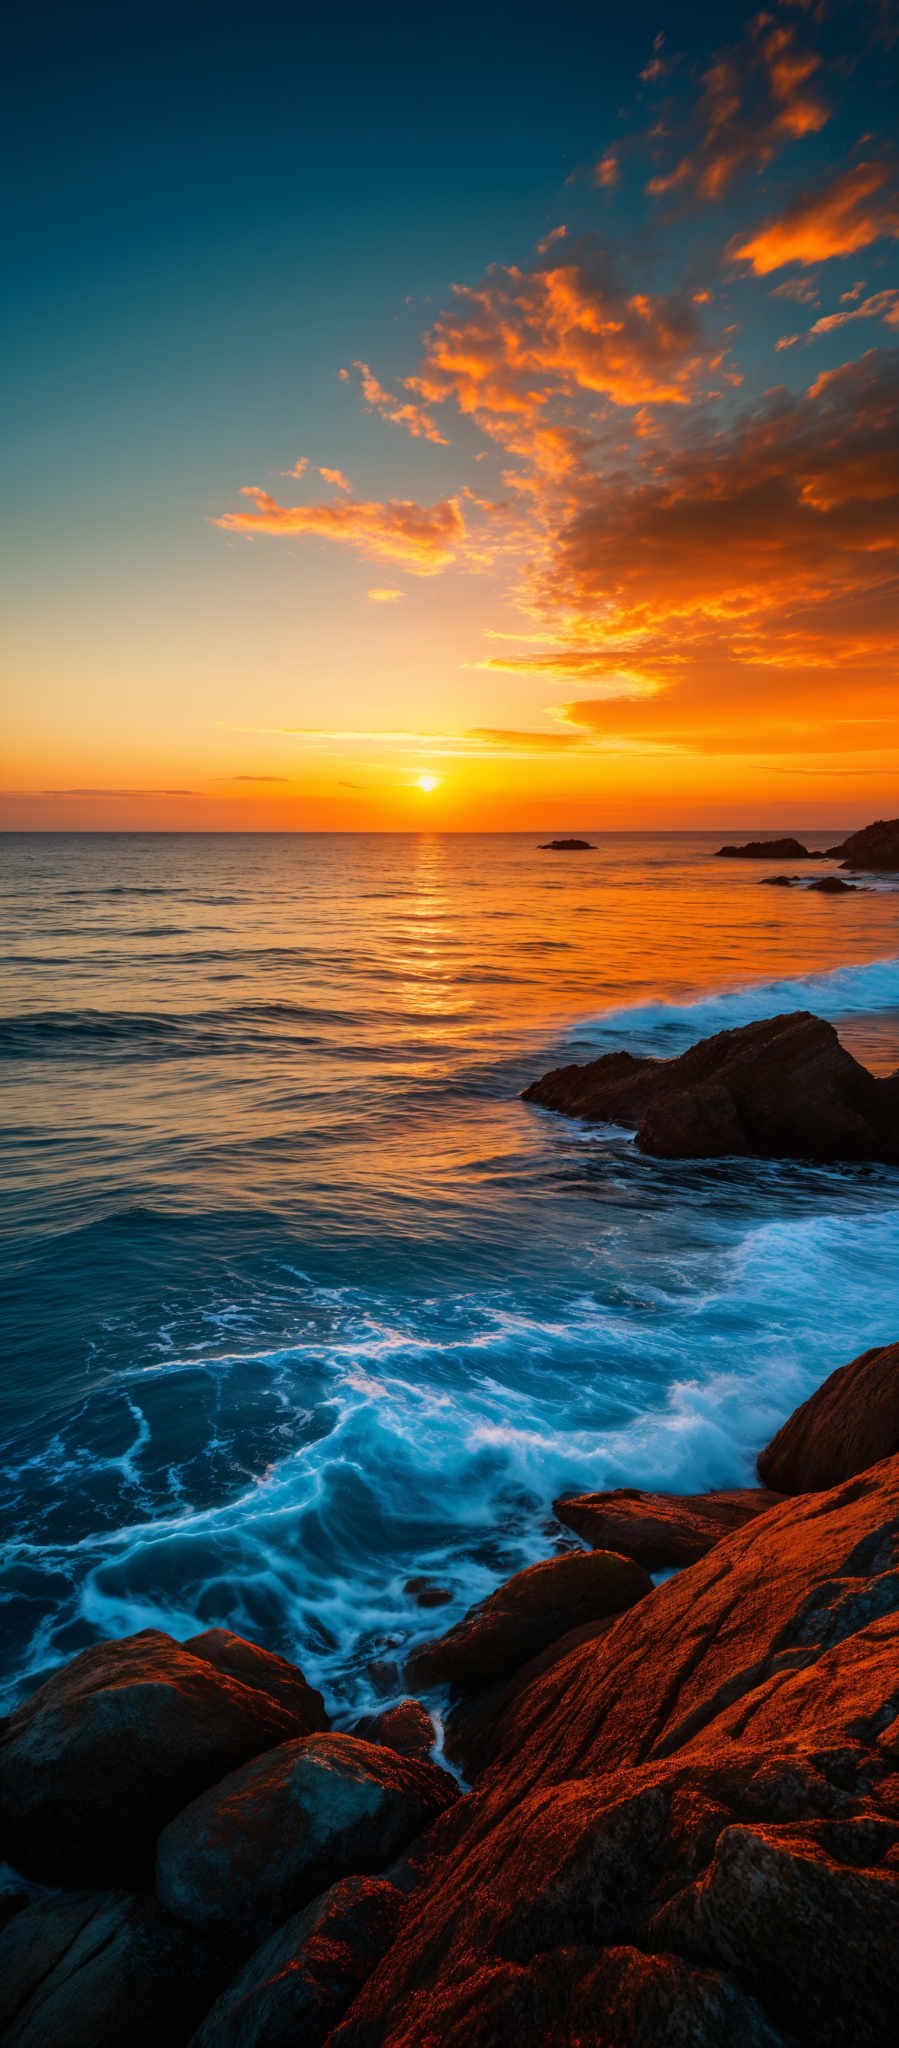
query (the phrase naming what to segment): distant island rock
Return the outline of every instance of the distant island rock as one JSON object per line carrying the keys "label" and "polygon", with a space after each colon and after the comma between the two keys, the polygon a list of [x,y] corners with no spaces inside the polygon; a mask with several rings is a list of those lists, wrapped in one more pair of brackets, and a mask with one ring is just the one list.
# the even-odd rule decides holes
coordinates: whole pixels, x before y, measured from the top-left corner
{"label": "distant island rock", "polygon": [[567,851],[596,850],[592,843],[582,839],[573,838],[555,840],[542,844],[539,850]]}
{"label": "distant island rock", "polygon": [[766,841],[753,841],[740,845],[726,845],[719,848],[716,857],[755,859],[816,859],[828,857],[823,854],[810,852],[804,844],[792,836]]}
{"label": "distant island rock", "polygon": [[899,1163],[899,1073],[880,1080],[867,1071],[843,1048],[832,1025],[800,1010],[720,1033],[696,1044],[676,1059],[662,1060],[615,1051],[585,1065],[571,1065],[549,1073],[523,1091],[523,1099],[572,1117],[636,1128],[638,1150],[662,1158],[695,1158],[749,1155],[768,1157],[798,1156],[820,1161],[859,1160]]}
{"label": "distant island rock", "polygon": [[899,873],[899,819],[877,821],[851,835],[842,842],[828,849],[827,858],[839,858],[844,867],[879,872]]}
{"label": "distant island rock", "polygon": [[761,878],[763,885],[785,887],[802,886],[806,892],[813,891],[830,894],[858,893],[862,885],[843,881],[840,877],[830,875],[807,881],[800,877],[781,874]]}

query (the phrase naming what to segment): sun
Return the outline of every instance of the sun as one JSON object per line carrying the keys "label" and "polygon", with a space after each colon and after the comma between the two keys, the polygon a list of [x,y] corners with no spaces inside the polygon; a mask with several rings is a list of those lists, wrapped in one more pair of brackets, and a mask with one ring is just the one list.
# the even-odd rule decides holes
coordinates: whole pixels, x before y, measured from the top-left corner
{"label": "sun", "polygon": [[438,785],[439,778],[432,775],[424,774],[417,778],[417,787],[425,793],[431,793]]}

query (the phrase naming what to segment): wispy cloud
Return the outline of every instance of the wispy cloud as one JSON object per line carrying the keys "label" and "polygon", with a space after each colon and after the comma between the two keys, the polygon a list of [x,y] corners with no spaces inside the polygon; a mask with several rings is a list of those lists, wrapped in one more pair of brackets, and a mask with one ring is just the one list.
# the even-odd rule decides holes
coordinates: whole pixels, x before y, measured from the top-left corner
{"label": "wispy cloud", "polygon": [[364,554],[398,562],[417,575],[432,575],[451,563],[465,539],[466,529],[457,500],[445,500],[428,507],[400,499],[381,503],[346,499],[322,505],[282,507],[259,486],[243,486],[241,494],[253,500],[257,509],[252,513],[226,513],[212,522],[226,531],[289,538],[319,537],[352,545]]}

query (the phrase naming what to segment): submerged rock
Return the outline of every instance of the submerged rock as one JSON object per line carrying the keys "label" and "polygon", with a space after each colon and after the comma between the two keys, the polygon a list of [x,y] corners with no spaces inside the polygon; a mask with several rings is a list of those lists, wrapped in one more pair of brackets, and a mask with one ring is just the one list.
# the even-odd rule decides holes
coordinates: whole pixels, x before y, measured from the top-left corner
{"label": "submerged rock", "polygon": [[342,1734],[326,1734],[286,1743],[224,1779],[185,1808],[160,1836],[156,1864],[156,1891],[174,1917],[203,1932],[260,1940],[282,1921],[344,1875],[376,1873],[459,1796],[453,1778],[433,1765]]}
{"label": "submerged rock", "polygon": [[611,1549],[636,1560],[649,1572],[692,1564],[725,1536],[781,1501],[784,1494],[760,1489],[734,1489],[684,1496],[623,1488],[555,1501],[553,1509],[558,1519],[597,1549]]}
{"label": "submerged rock", "polygon": [[409,1655],[406,1668],[412,1682],[423,1687],[474,1687],[503,1678],[575,1626],[618,1614],[652,1590],[648,1576],[633,1560],[606,1552],[573,1551],[522,1570],[472,1610],[443,1637],[417,1646]]}
{"label": "submerged rock", "polygon": [[899,1343],[870,1348],[853,1361],[837,1369],[810,1398],[792,1414],[758,1458],[758,1470],[765,1484],[776,1486],[784,1495],[802,1494],[835,1486],[899,1451]]}
{"label": "submerged rock", "polygon": [[252,1757],[288,1739],[328,1725],[320,1695],[306,1684],[301,1671],[224,1631],[211,1631],[219,1663],[158,1631],[150,1630],[86,1650],[55,1674],[8,1719],[0,1739],[0,1854],[26,1875],[49,1884],[82,1885],[139,1880],[150,1865],[159,1830],[198,1793]]}
{"label": "submerged rock", "polygon": [[841,858],[844,866],[874,872],[899,872],[899,819],[877,821],[851,835],[828,851],[828,857]]}
{"label": "submerged rock", "polygon": [[761,877],[763,885],[783,887],[792,887],[799,881],[799,877],[792,877],[785,874]]}
{"label": "submerged rock", "polygon": [[809,2044],[809,2048],[893,2048],[899,1987],[899,1733],[899,1461],[897,1457],[829,1493],[785,1502],[754,1519],[531,1683],[508,1714],[494,1761],[463,1803],[389,1950],[333,2036],[328,2048],[490,2048],[507,2040],[522,2048],[579,2040],[613,2048],[718,2048],[718,2044]]}
{"label": "submerged rock", "polygon": [[626,1052],[611,1053],[585,1065],[573,1065],[553,1071],[524,1090],[522,1099],[571,1116],[637,1128],[638,1149],[662,1158],[740,1155],[799,1156],[822,1161],[849,1160],[899,1161],[899,1075],[876,1079],[842,1047],[833,1026],[803,1010],[715,1034],[674,1059],[637,1058]]}
{"label": "submerged rock", "polygon": [[4,2048],[126,2048],[183,2047],[233,1970],[233,1954],[221,1944],[212,1944],[169,1919],[151,1896],[106,1890],[53,1896],[20,1912],[0,1937],[0,2041]]}
{"label": "submerged rock", "polygon": [[403,1895],[393,1884],[380,1879],[353,1877],[341,1881],[278,1929],[253,1955],[217,2000],[191,2041],[191,2048],[298,2048],[320,2048],[393,1938],[405,1906]]}

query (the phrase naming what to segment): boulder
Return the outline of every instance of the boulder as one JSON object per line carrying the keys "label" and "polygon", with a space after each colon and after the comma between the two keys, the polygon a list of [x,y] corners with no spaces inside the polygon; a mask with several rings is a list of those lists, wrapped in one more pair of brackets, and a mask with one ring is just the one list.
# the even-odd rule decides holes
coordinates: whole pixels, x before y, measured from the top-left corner
{"label": "boulder", "polygon": [[686,1496],[624,1488],[563,1499],[553,1503],[558,1520],[595,1548],[611,1550],[636,1560],[649,1572],[688,1565],[705,1555],[722,1537],[778,1503],[783,1494],[758,1488],[726,1490]]}
{"label": "boulder", "polygon": [[435,1766],[343,1734],[324,1734],[286,1743],[228,1776],[185,1808],[160,1835],[156,1864],[156,1893],[177,1920],[206,1933],[261,1940],[290,1915],[343,1876],[376,1873],[459,1796],[454,1780]]}
{"label": "boulder", "polygon": [[588,1063],[555,1070],[523,1090],[523,1099],[570,1116],[636,1128],[638,1150],[663,1158],[753,1155],[770,1157],[799,1156],[819,1161],[856,1160],[899,1162],[899,1076],[875,1078],[842,1047],[833,1026],[806,1012],[796,1012],[715,1034],[674,1059],[637,1058],[622,1050]]}
{"label": "boulder", "polygon": [[256,1951],[212,2007],[191,2041],[191,2048],[298,2048],[320,2048],[393,1938],[406,1903],[396,1886],[378,1878],[352,1877],[341,1881],[288,1921]]}
{"label": "boulder", "polygon": [[791,877],[785,874],[777,874],[779,875],[767,876],[762,878],[763,885],[783,887],[792,887],[798,881],[799,877]]}
{"label": "boulder", "polygon": [[325,1732],[330,1725],[321,1694],[309,1685],[300,1669],[285,1659],[223,1628],[213,1628],[188,1639],[182,1647],[191,1654],[210,1664],[221,1673],[278,1701],[303,1724],[303,1732]]}
{"label": "boulder", "polygon": [[827,875],[814,880],[807,884],[807,890],[830,894],[858,893],[858,884],[845,882],[839,876]]}
{"label": "boulder", "polygon": [[233,1955],[220,1944],[212,1944],[170,1920],[151,1896],[107,1891],[54,1895],[19,1912],[0,1937],[0,2041],[4,2048],[127,2048],[182,2048],[233,1970]]}
{"label": "boulder", "polygon": [[899,819],[877,821],[849,836],[843,841],[828,850],[828,857],[840,858],[844,867],[864,870],[870,872],[899,872]]}
{"label": "boulder", "polygon": [[584,1643],[596,1640],[614,1626],[615,1617],[608,1617],[570,1630],[538,1655],[521,1666],[504,1682],[455,1695],[444,1721],[444,1753],[470,1783],[489,1766],[502,1743],[503,1731],[519,1702],[535,1679],[561,1662]]}
{"label": "boulder", "polygon": [[403,1588],[404,1594],[413,1599],[418,1606],[425,1609],[447,1604],[452,1600],[452,1590],[422,1576],[414,1576],[406,1581]]}
{"label": "boulder", "polygon": [[436,1732],[431,1717],[421,1702],[413,1699],[406,1699],[394,1706],[361,1717],[353,1726],[350,1732],[361,1740],[382,1745],[400,1754],[428,1759],[436,1741]]}
{"label": "boulder", "polygon": [[826,1494],[787,1500],[756,1517],[533,1681],[510,1710],[493,1763],[450,1818],[440,1854],[426,1872],[391,1947],[351,2006],[328,2048],[463,2048],[590,2041],[609,2048],[803,2042],[813,2048],[893,2048],[899,1982],[899,1700],[899,1459],[898,1455]]}
{"label": "boulder", "polygon": [[586,840],[575,838],[553,840],[543,844],[539,850],[567,851],[596,850],[594,846]]}
{"label": "boulder", "polygon": [[631,1560],[606,1552],[573,1551],[522,1570],[472,1610],[443,1637],[414,1647],[407,1659],[407,1673],[415,1684],[427,1688],[447,1685],[471,1689],[503,1678],[572,1628],[619,1613],[652,1590],[648,1575]]}
{"label": "boulder", "polygon": [[823,856],[810,854],[804,844],[794,837],[785,837],[764,841],[751,841],[740,845],[732,844],[724,845],[717,850],[717,857],[753,859],[779,859],[818,858]]}
{"label": "boulder", "polygon": [[[28,1876],[45,1883],[79,1886],[141,1879],[150,1865],[159,1830],[200,1791],[259,1753],[324,1724],[322,1700],[296,1671],[291,1690],[284,1661],[228,1636],[231,1657],[245,1653],[254,1676],[237,1677],[159,1631],[147,1630],[132,1637],[92,1646],[50,1677],[8,1720],[0,1738],[0,1854]],[[263,1681],[269,1661],[272,1667],[270,1688]]]}
{"label": "boulder", "polygon": [[833,1372],[820,1388],[790,1416],[757,1460],[763,1482],[791,1495],[828,1489],[899,1451],[899,1342],[872,1348]]}

